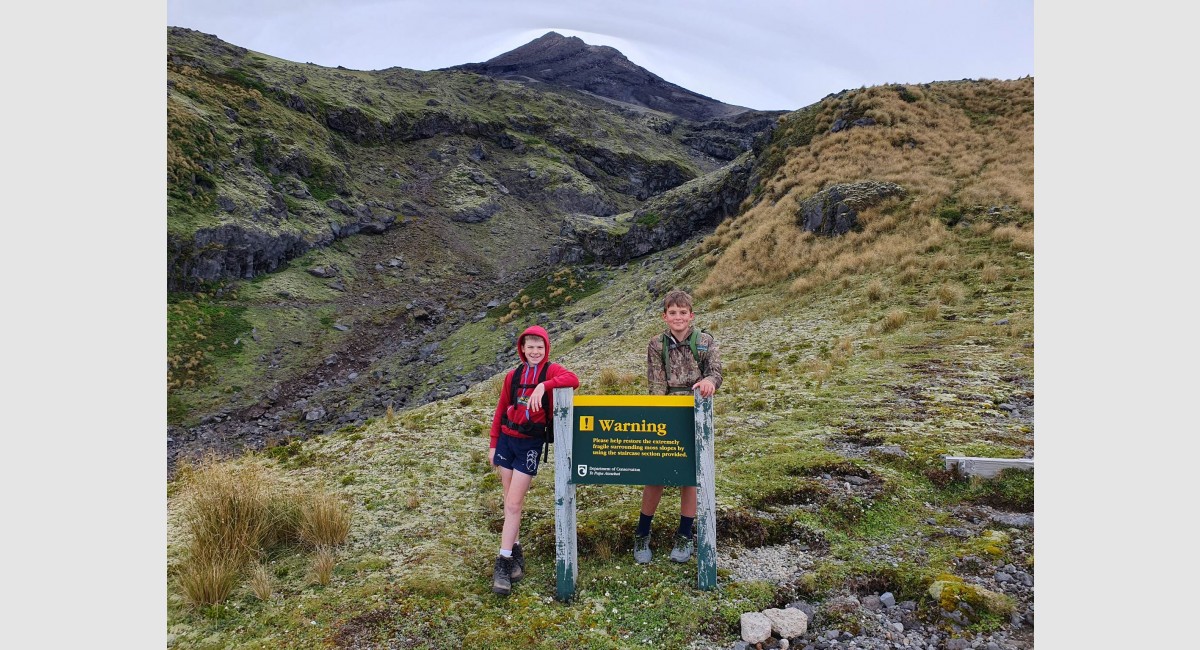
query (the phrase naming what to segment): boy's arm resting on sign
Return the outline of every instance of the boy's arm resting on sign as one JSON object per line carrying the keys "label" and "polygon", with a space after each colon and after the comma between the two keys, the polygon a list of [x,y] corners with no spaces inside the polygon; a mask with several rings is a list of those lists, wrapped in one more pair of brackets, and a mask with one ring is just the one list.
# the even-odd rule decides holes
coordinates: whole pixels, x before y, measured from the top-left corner
{"label": "boy's arm resting on sign", "polygon": [[535,387],[529,401],[530,409],[535,412],[541,408],[541,398],[544,393],[551,392],[557,388],[568,388],[577,389],[580,385],[577,375],[559,364],[553,363],[547,367],[546,380]]}
{"label": "boy's arm resting on sign", "polygon": [[701,335],[701,343],[704,338],[708,338],[707,350],[701,357],[701,366],[702,378],[693,385],[693,389],[699,389],[702,397],[711,397],[720,386],[723,379],[718,343],[709,335],[705,333]]}
{"label": "boy's arm resting on sign", "polygon": [[647,350],[646,372],[649,395],[667,395],[667,381],[666,370],[663,366],[662,357],[661,337],[656,336],[650,340]]}

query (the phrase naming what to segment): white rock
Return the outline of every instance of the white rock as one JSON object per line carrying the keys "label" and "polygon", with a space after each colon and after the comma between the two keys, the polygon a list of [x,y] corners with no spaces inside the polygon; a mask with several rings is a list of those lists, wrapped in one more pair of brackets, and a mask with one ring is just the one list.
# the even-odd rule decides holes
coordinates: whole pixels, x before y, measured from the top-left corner
{"label": "white rock", "polygon": [[772,630],[782,638],[789,638],[801,636],[807,631],[808,618],[804,612],[795,608],[784,609],[770,608],[761,613],[771,621]]}
{"label": "white rock", "polygon": [[765,641],[771,637],[772,627],[772,621],[760,612],[749,612],[741,615],[740,620],[742,639],[748,643],[753,644]]}

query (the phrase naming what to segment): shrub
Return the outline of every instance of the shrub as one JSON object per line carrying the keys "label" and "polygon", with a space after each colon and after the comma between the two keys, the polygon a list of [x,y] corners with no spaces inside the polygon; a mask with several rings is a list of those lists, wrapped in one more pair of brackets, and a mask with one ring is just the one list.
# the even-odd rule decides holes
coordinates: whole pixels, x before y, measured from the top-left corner
{"label": "shrub", "polygon": [[1031,231],[1024,230],[1016,226],[1003,226],[993,231],[992,236],[995,241],[1004,242],[1008,242],[1014,250],[1028,252],[1032,252],[1034,247],[1034,237]]}
{"label": "shrub", "polygon": [[940,314],[941,304],[935,300],[926,305],[923,310],[923,319],[927,322],[936,321]]}
{"label": "shrub", "polygon": [[906,311],[899,309],[893,309],[886,314],[882,323],[882,328],[884,332],[889,332],[897,330],[907,322],[908,314]]}
{"label": "shrub", "polygon": [[233,558],[207,557],[196,555],[190,555],[176,568],[175,577],[187,603],[197,606],[216,604],[227,598],[236,584],[240,564]]}
{"label": "shrub", "polygon": [[258,551],[269,536],[273,525],[270,501],[270,479],[261,468],[253,465],[239,468],[210,459],[186,477],[187,489],[184,506],[184,526],[190,534],[189,556],[198,562],[211,565],[208,570],[193,566],[193,571],[210,571],[219,573],[217,564],[227,562],[235,573],[247,559]]}
{"label": "shrub", "polygon": [[870,302],[877,302],[884,297],[884,288],[882,282],[877,279],[873,279],[868,285],[866,289],[866,293],[867,297]]}
{"label": "shrub", "polygon": [[962,210],[956,206],[947,206],[939,208],[937,215],[939,219],[949,226],[957,225],[963,216]]}
{"label": "shrub", "polygon": [[961,285],[955,284],[941,284],[937,290],[937,297],[943,304],[952,305],[961,302],[965,296],[965,290]]}
{"label": "shrub", "polygon": [[[173,570],[175,581],[188,603],[195,605],[215,604],[227,598],[249,562],[278,546],[302,541],[319,549],[344,543],[349,533],[350,514],[348,506],[336,497],[318,490],[288,490],[266,467],[245,463],[220,462],[211,456],[196,467],[182,466],[176,480],[180,490],[182,525],[187,535],[187,554]],[[250,589],[261,598],[269,597],[271,584],[260,563],[249,569]]]}
{"label": "shrub", "polygon": [[274,590],[274,579],[268,568],[263,563],[256,563],[250,570],[249,586],[253,594],[262,601],[269,601]]}
{"label": "shrub", "polygon": [[602,391],[607,391],[616,387],[620,382],[620,376],[618,371],[612,368],[602,368],[599,377],[599,386]]}
{"label": "shrub", "polygon": [[938,255],[933,260],[931,264],[931,268],[936,271],[941,271],[954,268],[956,264],[956,258],[946,255]]}
{"label": "shrub", "polygon": [[309,578],[311,582],[323,585],[328,585],[332,576],[333,570],[336,565],[336,557],[333,551],[330,547],[323,546],[318,548],[314,555],[310,569]]}
{"label": "shrub", "polygon": [[974,223],[973,223],[971,228],[973,233],[977,235],[985,235],[991,232],[995,225],[986,221],[979,221]]}
{"label": "shrub", "polygon": [[331,547],[344,543],[348,535],[351,517],[349,509],[342,500],[332,495],[320,492],[308,493],[300,509],[299,535],[301,540],[315,547]]}

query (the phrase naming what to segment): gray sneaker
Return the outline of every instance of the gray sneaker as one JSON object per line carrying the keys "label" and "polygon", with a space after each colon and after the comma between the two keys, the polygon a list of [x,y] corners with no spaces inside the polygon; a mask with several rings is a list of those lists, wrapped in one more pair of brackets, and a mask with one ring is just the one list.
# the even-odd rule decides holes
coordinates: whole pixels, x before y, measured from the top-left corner
{"label": "gray sneaker", "polygon": [[681,563],[687,562],[693,554],[694,543],[692,539],[676,535],[674,546],[670,554],[669,559],[674,562]]}
{"label": "gray sneaker", "polygon": [[634,558],[637,563],[644,564],[651,562],[652,554],[650,547],[650,535],[646,536],[639,536],[635,537],[634,548]]}

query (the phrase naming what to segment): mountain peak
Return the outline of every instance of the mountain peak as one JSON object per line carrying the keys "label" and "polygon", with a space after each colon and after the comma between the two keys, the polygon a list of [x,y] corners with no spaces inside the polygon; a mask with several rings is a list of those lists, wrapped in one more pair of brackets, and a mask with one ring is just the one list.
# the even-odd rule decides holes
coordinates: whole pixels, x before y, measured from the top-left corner
{"label": "mountain peak", "polygon": [[553,30],[525,44],[482,63],[470,63],[449,68],[469,71],[496,78],[528,82],[539,82],[587,92],[602,98],[652,109],[699,121],[734,115],[749,110],[744,107],[730,105],[673,84],[630,61],[624,54],[612,46],[590,45],[577,36],[563,36]]}

